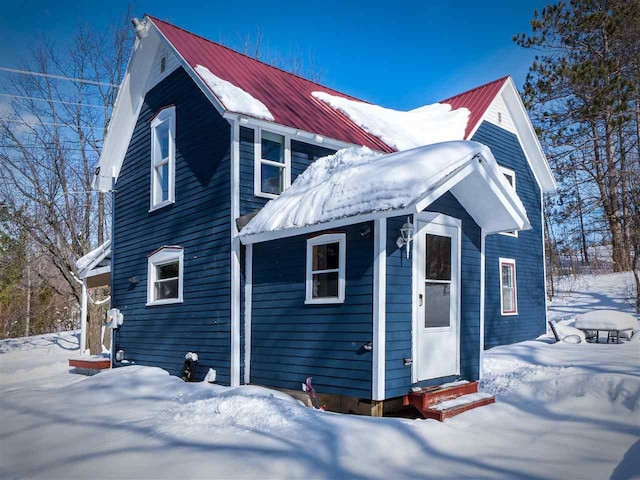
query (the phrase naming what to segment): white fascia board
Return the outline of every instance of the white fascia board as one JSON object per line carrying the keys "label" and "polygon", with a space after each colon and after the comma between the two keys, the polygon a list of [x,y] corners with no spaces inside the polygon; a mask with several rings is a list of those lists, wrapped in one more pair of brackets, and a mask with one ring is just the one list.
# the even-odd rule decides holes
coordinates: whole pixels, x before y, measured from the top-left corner
{"label": "white fascia board", "polygon": [[314,233],[319,231],[335,229],[336,228],[377,220],[377,219],[409,214],[415,213],[414,207],[405,209],[388,211],[374,212],[367,214],[353,216],[307,226],[259,233],[259,234],[240,236],[242,244],[247,245],[266,242],[283,238]]}
{"label": "white fascia board", "polygon": [[513,81],[510,76],[501,93],[508,110],[516,127],[518,137],[526,157],[542,191],[546,193],[557,191],[557,185],[547,159],[523,102]]}
{"label": "white fascia board", "polygon": [[[266,130],[273,133],[279,134],[294,140],[327,148],[337,150],[354,147],[360,147],[361,145],[346,142],[330,138],[323,135],[276,123],[242,114],[232,112],[228,112],[223,115],[228,121],[239,121],[241,126],[257,130]],[[381,153],[388,154],[387,152],[378,151]]]}
{"label": "white fascia board", "polygon": [[516,134],[532,171],[542,191],[545,193],[556,191],[557,187],[553,174],[530,119],[519,93],[511,77],[509,77],[505,82],[472,130],[465,139],[471,140],[485,119],[494,101],[499,97],[503,100],[513,121],[516,130]]}
{"label": "white fascia board", "polygon": [[141,40],[136,39],[124,78],[119,88],[118,93],[107,129],[99,161],[99,172],[93,181],[93,188],[103,192],[109,191],[112,186],[111,178],[117,178],[143,103],[148,77],[151,71],[156,54],[160,44],[160,38],[153,29],[149,29],[148,36]]}

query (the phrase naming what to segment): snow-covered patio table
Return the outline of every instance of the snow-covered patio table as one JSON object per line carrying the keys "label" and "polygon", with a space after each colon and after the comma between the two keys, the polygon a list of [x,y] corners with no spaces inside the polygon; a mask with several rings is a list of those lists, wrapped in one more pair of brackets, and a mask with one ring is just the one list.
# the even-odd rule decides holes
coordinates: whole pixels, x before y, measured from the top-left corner
{"label": "snow-covered patio table", "polygon": [[594,310],[578,316],[575,323],[575,327],[585,332],[588,339],[594,337],[597,343],[599,339],[599,332],[603,331],[607,332],[607,342],[612,341],[619,344],[621,332],[627,339],[630,338],[638,321],[631,315],[627,313],[615,310]]}

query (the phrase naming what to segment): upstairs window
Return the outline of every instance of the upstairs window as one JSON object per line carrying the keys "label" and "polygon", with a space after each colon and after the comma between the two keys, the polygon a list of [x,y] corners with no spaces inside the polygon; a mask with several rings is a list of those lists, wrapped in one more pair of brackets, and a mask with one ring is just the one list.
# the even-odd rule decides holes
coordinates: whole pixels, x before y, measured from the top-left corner
{"label": "upstairs window", "polygon": [[180,247],[163,247],[152,254],[148,260],[148,280],[147,305],[157,305],[175,303],[181,303],[183,291],[183,249]]}
{"label": "upstairs window", "polygon": [[[508,182],[515,191],[516,188],[516,179],[514,170],[509,169],[505,167],[500,166],[500,169]],[[501,234],[514,237],[518,237],[518,232],[514,230],[515,231],[511,231],[501,232]]]}
{"label": "upstairs window", "polygon": [[175,202],[175,107],[171,106],[161,110],[152,121],[151,126],[151,187],[150,210],[154,210]]}
{"label": "upstairs window", "polygon": [[266,131],[258,130],[257,134],[258,138],[255,147],[256,154],[254,184],[254,195],[269,198],[275,198],[287,188],[290,186],[290,154],[289,139],[284,136],[276,134]]}
{"label": "upstairs window", "polygon": [[516,264],[514,259],[499,258],[500,272],[501,305],[501,311],[502,315],[518,315],[517,302],[516,269]]}
{"label": "upstairs window", "polygon": [[345,274],[346,240],[346,234],[326,234],[307,240],[306,297],[305,303],[309,304],[320,303],[342,303],[345,299]]}

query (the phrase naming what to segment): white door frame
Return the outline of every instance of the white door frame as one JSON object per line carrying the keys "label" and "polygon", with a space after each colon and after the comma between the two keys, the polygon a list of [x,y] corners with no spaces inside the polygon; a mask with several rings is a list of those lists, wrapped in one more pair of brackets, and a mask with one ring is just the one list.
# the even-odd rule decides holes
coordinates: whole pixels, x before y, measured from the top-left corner
{"label": "white door frame", "polygon": [[[456,333],[457,337],[456,342],[456,374],[460,374],[460,342],[461,320],[461,300],[462,296],[461,287],[462,241],[462,224],[461,220],[447,215],[435,212],[422,212],[414,215],[413,221],[415,230],[414,238],[418,239],[421,233],[418,229],[418,222],[432,223],[457,228],[457,242],[456,249],[458,257],[457,268],[457,298]],[[415,242],[414,240],[412,255],[412,298],[411,302],[412,308],[412,364],[411,379],[412,383],[418,382],[418,336],[419,332],[418,327],[418,313],[417,302],[420,280],[418,277],[419,266],[418,261],[421,255],[417,254],[416,248],[422,248],[421,241]]]}

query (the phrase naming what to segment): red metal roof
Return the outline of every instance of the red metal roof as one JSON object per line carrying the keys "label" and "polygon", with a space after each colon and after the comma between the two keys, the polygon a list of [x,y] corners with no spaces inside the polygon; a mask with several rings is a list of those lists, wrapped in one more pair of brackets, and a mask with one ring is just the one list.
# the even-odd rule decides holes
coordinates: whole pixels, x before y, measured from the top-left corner
{"label": "red metal roof", "polygon": [[[315,90],[358,101],[363,101],[264,63],[154,17],[146,15],[192,68],[201,65],[207,67],[212,73],[244,90],[266,105],[273,116],[276,123],[353,144],[366,146],[379,151],[390,152],[395,151],[377,137],[368,133],[344,115],[311,95]],[[450,103],[453,109],[467,107],[471,112],[464,138],[472,131],[508,77],[504,77],[446,100],[440,103]]]}
{"label": "red metal roof", "polygon": [[440,103],[450,104],[453,110],[464,107],[470,110],[470,114],[465,133],[465,140],[474,129],[506,81],[508,80],[509,75],[477,87],[457,95],[441,101]]}

